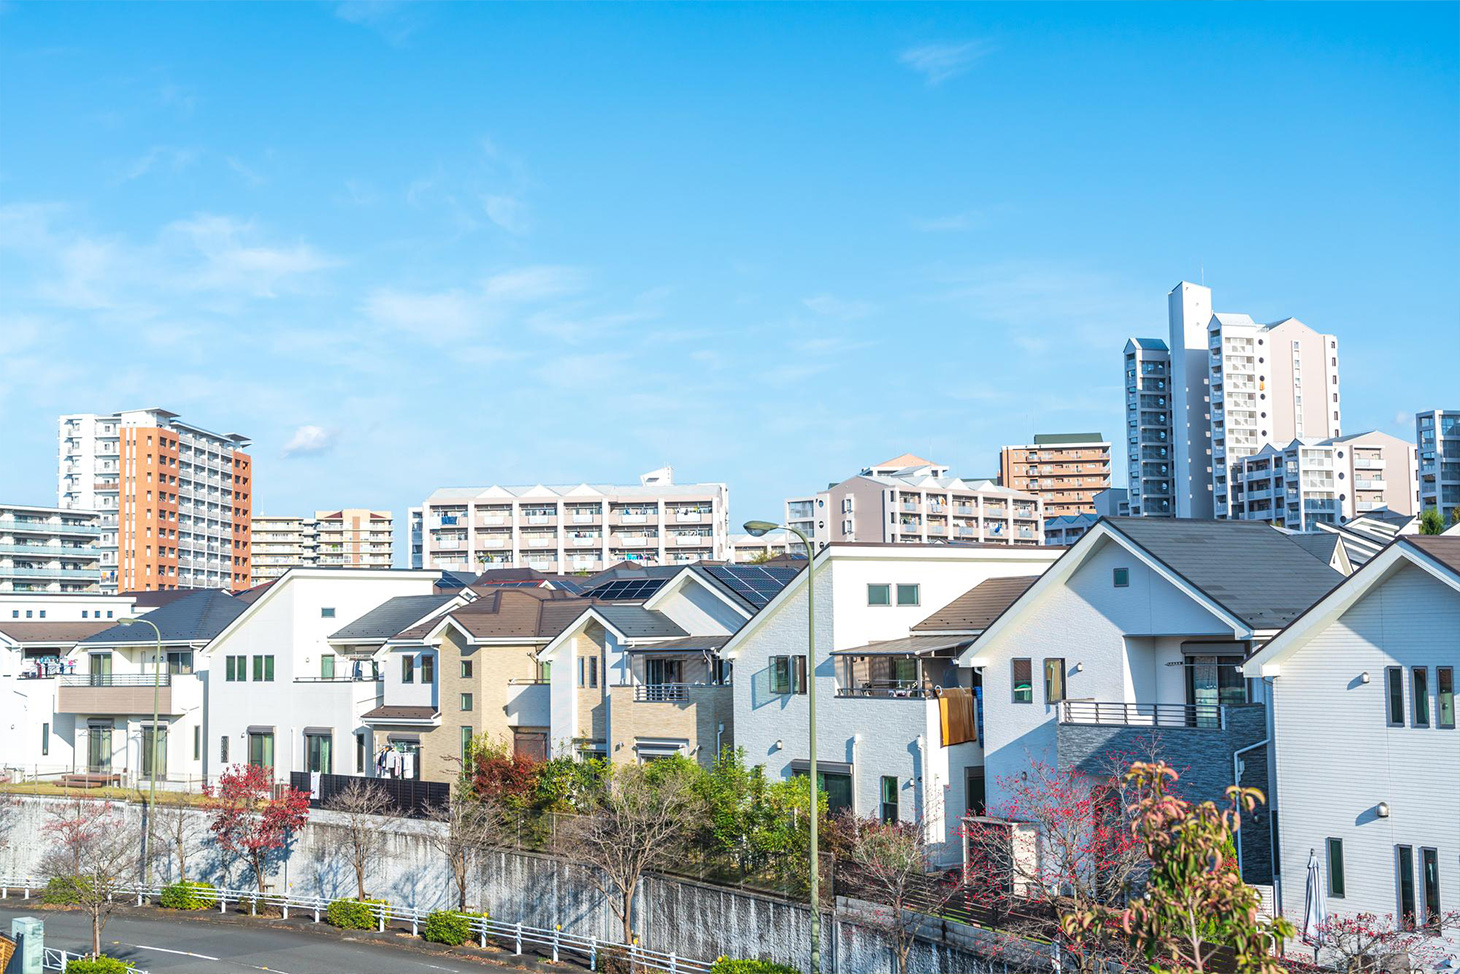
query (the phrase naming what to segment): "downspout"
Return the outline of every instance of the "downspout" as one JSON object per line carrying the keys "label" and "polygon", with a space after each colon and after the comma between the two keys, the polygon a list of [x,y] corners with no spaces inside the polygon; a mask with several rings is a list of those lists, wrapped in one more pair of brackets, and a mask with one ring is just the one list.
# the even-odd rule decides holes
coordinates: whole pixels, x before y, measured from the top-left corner
{"label": "downspout", "polygon": [[722,742],[725,726],[724,722],[719,722],[717,726],[716,738],[715,761],[719,761],[720,757],[723,752],[723,747]]}

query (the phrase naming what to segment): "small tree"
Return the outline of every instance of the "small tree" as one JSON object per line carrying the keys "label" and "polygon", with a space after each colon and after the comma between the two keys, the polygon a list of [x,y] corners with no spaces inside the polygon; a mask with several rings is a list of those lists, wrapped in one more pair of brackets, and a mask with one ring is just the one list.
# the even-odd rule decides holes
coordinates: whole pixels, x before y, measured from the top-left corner
{"label": "small tree", "polygon": [[467,906],[467,889],[473,868],[477,862],[482,849],[492,845],[500,830],[502,817],[500,806],[490,799],[475,800],[462,795],[459,789],[455,799],[433,806],[427,816],[437,827],[428,832],[427,837],[433,848],[447,861],[457,893],[458,909],[464,911]]}
{"label": "small tree", "polygon": [[92,932],[92,957],[100,956],[103,929],[114,907],[115,899],[125,884],[135,878],[141,851],[141,829],[127,819],[122,810],[107,801],[69,799],[52,807],[44,829],[51,845],[43,860],[43,869],[49,877],[65,879],[73,885],[78,903],[90,916]]}
{"label": "small tree", "polygon": [[289,831],[302,827],[308,819],[309,793],[286,786],[276,790],[270,770],[252,765],[230,767],[221,777],[216,788],[210,788],[207,793],[213,816],[209,828],[223,850],[247,862],[253,872],[260,896],[265,893],[266,878],[272,870],[271,855],[285,846]]}
{"label": "small tree", "polygon": [[207,829],[206,820],[181,796],[170,799],[162,799],[148,811],[156,820],[155,830],[163,839],[152,847],[153,860],[165,863],[170,862],[176,866],[176,873],[172,878],[176,881],[186,882],[188,878],[188,861],[192,851],[202,839]]}
{"label": "small tree", "polygon": [[674,860],[680,853],[690,830],[703,812],[694,788],[694,780],[687,770],[667,763],[666,770],[655,769],[652,765],[615,768],[599,794],[594,808],[587,814],[574,817],[565,828],[571,843],[590,870],[591,881],[604,895],[623,924],[624,943],[632,942],[633,932],[632,901],[645,871]]}
{"label": "small tree", "polygon": [[927,828],[923,822],[882,823],[871,819],[854,819],[848,823],[843,863],[852,880],[872,900],[887,907],[887,914],[870,918],[872,924],[885,930],[893,939],[896,952],[898,974],[907,974],[907,958],[913,942],[914,927],[909,918],[909,910],[937,913],[956,891],[956,884],[935,878],[926,836]]}
{"label": "small tree", "polygon": [[1195,806],[1167,791],[1180,777],[1165,763],[1142,763],[1133,764],[1126,778],[1140,796],[1133,808],[1132,832],[1140,841],[1152,866],[1144,894],[1123,909],[1098,904],[1063,914],[1060,928],[1072,939],[1117,922],[1158,972],[1208,972],[1222,944],[1235,951],[1237,969],[1245,974],[1280,974],[1282,967],[1273,950],[1296,930],[1285,918],[1262,918],[1259,891],[1245,884],[1227,859],[1244,811],[1250,813],[1263,798],[1258,790],[1231,786],[1227,791],[1231,805],[1221,810],[1211,801]]}
{"label": "small tree", "polygon": [[381,818],[394,809],[394,803],[378,782],[363,778],[352,782],[325,803],[326,808],[341,815],[344,819],[345,842],[342,849],[355,874],[359,901],[367,899],[366,879],[384,850],[385,840]]}
{"label": "small tree", "polygon": [[[1410,929],[1396,921],[1394,916],[1362,912],[1354,914],[1330,914],[1317,930],[1320,951],[1328,954],[1329,965],[1344,972],[1372,972],[1376,974],[1403,974],[1418,969],[1431,969],[1444,957],[1443,942],[1432,935],[1433,931]],[[1460,925],[1460,914],[1452,913],[1434,920],[1441,930]]]}
{"label": "small tree", "polygon": [[1425,509],[1420,516],[1419,531],[1421,535],[1441,535],[1445,529],[1445,521],[1440,511],[1433,507]]}

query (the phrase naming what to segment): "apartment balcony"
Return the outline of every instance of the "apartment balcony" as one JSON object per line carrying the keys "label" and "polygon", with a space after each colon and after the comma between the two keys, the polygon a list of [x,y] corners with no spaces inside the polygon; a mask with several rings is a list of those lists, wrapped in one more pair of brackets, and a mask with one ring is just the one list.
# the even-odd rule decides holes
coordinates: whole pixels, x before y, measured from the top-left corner
{"label": "apartment balcony", "polygon": [[927,534],[935,536],[946,536],[948,532],[947,526],[930,524],[927,530]]}
{"label": "apartment balcony", "polygon": [[1380,458],[1355,458],[1353,464],[1356,469],[1381,470],[1385,468],[1385,461]]}
{"label": "apartment balcony", "polygon": [[977,511],[975,506],[966,504],[958,504],[955,509],[956,514],[968,516],[976,515]]}
{"label": "apartment balcony", "polygon": [[567,517],[573,524],[596,524],[600,523],[602,517],[601,512],[593,511],[574,511]]}
{"label": "apartment balcony", "polygon": [[510,515],[504,514],[497,515],[486,515],[478,517],[475,524],[480,527],[499,526],[508,526],[511,522]]}
{"label": "apartment balcony", "polygon": [[639,547],[657,544],[657,538],[645,536],[620,535],[613,536],[613,543],[616,544],[629,547]]}
{"label": "apartment balcony", "polygon": [[601,546],[603,542],[603,535],[589,535],[585,536],[568,538],[569,545],[573,547],[586,547]]}
{"label": "apartment balcony", "polygon": [[100,549],[83,547],[69,547],[50,545],[18,544],[0,544],[0,552],[42,559],[90,560],[100,558]]}
{"label": "apartment balcony", "polygon": [[524,519],[527,524],[532,525],[546,525],[555,523],[558,516],[554,513],[535,513],[526,515]]}
{"label": "apartment balcony", "polygon": [[984,514],[985,518],[998,519],[1006,518],[1010,512],[1007,507],[995,506],[990,506],[985,509]]}
{"label": "apartment balcony", "polygon": [[673,519],[678,523],[700,523],[706,520],[711,516],[708,512],[690,511],[677,511]]}
{"label": "apartment balcony", "polygon": [[635,513],[615,512],[613,519],[614,523],[621,524],[644,524],[650,521],[651,515],[647,513]]}
{"label": "apartment balcony", "polygon": [[15,518],[10,520],[0,520],[0,529],[10,533],[43,534],[47,535],[60,534],[69,534],[95,536],[101,533],[100,527],[82,524],[53,522],[40,519],[24,518]]}
{"label": "apartment balcony", "polygon": [[477,549],[501,549],[511,547],[511,535],[505,532],[498,534],[477,534],[474,544]]}
{"label": "apartment balcony", "polygon": [[1357,489],[1366,490],[1384,490],[1387,486],[1387,481],[1383,479],[1368,479],[1356,478],[1354,482]]}
{"label": "apartment balcony", "polygon": [[1058,719],[1061,724],[1174,728],[1223,729],[1227,724],[1227,706],[1215,704],[1134,703],[1087,700],[1066,700],[1060,704]]}
{"label": "apartment balcony", "polygon": [[708,535],[683,534],[675,536],[675,545],[689,545],[711,546],[712,542],[712,538]]}
{"label": "apartment balcony", "polygon": [[905,501],[907,500],[901,502],[900,509],[907,512],[919,512],[921,509],[921,505],[915,501]]}
{"label": "apartment balcony", "polygon": [[1356,503],[1356,510],[1361,513],[1387,508],[1387,503],[1382,501],[1360,501]]}
{"label": "apartment balcony", "polygon": [[0,576],[27,577],[67,578],[78,579],[97,579],[99,569],[74,569],[15,567],[0,565]]}
{"label": "apartment balcony", "polygon": [[172,712],[172,675],[166,674],[107,674],[61,675],[59,679],[56,713],[83,715],[89,714],[150,715],[154,709],[154,692],[158,713],[168,714]]}
{"label": "apartment balcony", "polygon": [[663,683],[659,684],[634,684],[630,687],[621,685],[610,688],[614,690],[631,690],[634,703],[665,703],[684,704],[692,701],[715,700],[723,700],[727,703],[731,700],[732,687],[730,683],[714,684]]}

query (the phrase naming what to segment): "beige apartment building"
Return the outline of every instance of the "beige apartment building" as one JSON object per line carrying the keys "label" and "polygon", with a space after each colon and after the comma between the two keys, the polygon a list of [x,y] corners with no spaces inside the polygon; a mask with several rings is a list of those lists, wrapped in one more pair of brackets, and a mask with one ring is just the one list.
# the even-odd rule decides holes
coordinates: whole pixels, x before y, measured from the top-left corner
{"label": "beige apartment building", "polygon": [[1232,463],[1232,518],[1264,521],[1293,530],[1314,532],[1319,524],[1340,525],[1358,516],[1382,509],[1409,516],[1419,512],[1415,445],[1385,432],[1370,432],[1325,439],[1295,439],[1282,447],[1267,445],[1254,454]]}
{"label": "beige apartment building", "polygon": [[1050,518],[1095,513],[1094,494],[1111,487],[1111,444],[1098,433],[1036,434],[1033,444],[1003,447],[1000,456],[1000,483],[1005,486],[1037,495],[1044,500],[1045,516]]}
{"label": "beige apartment building", "polygon": [[392,568],[393,516],[390,512],[367,509],[342,509],[330,511],[316,511],[312,517],[267,515],[258,515],[252,518],[253,548],[254,553],[252,584],[262,584],[280,576],[291,567],[328,567],[386,569]]}
{"label": "beige apartment building", "polygon": [[786,523],[814,539],[818,550],[832,542],[970,542],[1033,546],[1043,544],[1044,500],[1035,493],[997,484],[991,480],[965,480],[948,476],[948,468],[908,453],[887,462],[866,468],[858,475],[815,494],[786,500]]}
{"label": "beige apartment building", "polygon": [[414,567],[477,572],[506,567],[529,567],[545,573],[597,572],[624,561],[646,565],[671,565],[729,558],[728,487],[722,483],[675,485],[670,467],[642,475],[640,485],[499,486],[438,489],[411,513],[411,559]]}

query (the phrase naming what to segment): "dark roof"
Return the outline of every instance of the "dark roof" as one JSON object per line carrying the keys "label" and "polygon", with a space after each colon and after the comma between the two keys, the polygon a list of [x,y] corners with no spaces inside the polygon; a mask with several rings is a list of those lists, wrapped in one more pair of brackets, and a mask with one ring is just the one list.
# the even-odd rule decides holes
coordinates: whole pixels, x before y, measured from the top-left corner
{"label": "dark roof", "polygon": [[[221,589],[191,590],[185,595],[147,613],[144,619],[159,628],[164,643],[197,642],[212,640],[249,607],[248,603]],[[151,626],[139,623],[129,626],[114,625],[81,641],[84,644],[118,645],[151,643],[157,638]]]}
{"label": "dark roof", "polygon": [[1338,535],[1325,532],[1314,532],[1310,533],[1294,533],[1287,536],[1290,541],[1307,551],[1325,564],[1331,565],[1335,549],[1341,546],[1341,540]]}
{"label": "dark roof", "polygon": [[115,621],[21,621],[9,620],[0,622],[0,632],[15,642],[22,644],[30,643],[41,644],[74,643],[89,636],[114,626]]}
{"label": "dark roof", "polygon": [[941,631],[982,631],[1037,580],[1040,576],[1018,576],[987,579],[911,628],[914,633]]}
{"label": "dark roof", "polygon": [[137,609],[157,608],[202,590],[198,589],[169,589],[167,590],[137,590],[120,593],[121,597],[131,599]]}
{"label": "dark roof", "polygon": [[1400,537],[1400,541],[1417,549],[1434,560],[1439,562],[1455,573],[1460,575],[1460,536],[1414,535]]}
{"label": "dark roof", "polygon": [[268,582],[262,583],[253,587],[233,593],[234,597],[247,604],[251,604],[256,601],[273,586],[278,583],[279,579],[275,579]]}
{"label": "dark roof", "polygon": [[1253,629],[1276,629],[1286,625],[1343,580],[1343,576],[1276,529],[1261,521],[1110,517],[1101,520]]}
{"label": "dark roof", "polygon": [[449,570],[442,570],[440,577],[433,584],[433,588],[438,591],[453,590],[459,590],[468,586],[474,580],[475,576],[467,573],[460,573]]}
{"label": "dark roof", "polygon": [[1165,340],[1146,338],[1135,338],[1131,339],[1138,347],[1155,350],[1170,350]]}
{"label": "dark roof", "polygon": [[609,604],[596,604],[592,607],[618,630],[630,638],[682,637],[690,634],[661,613],[635,605]]}
{"label": "dark roof", "polygon": [[805,565],[803,558],[800,564],[720,564],[691,566],[700,576],[708,578],[720,587],[756,611],[765,606],[787,585],[792,581]]}
{"label": "dark roof", "polygon": [[1097,433],[1064,433],[1062,434],[1038,434],[1033,437],[1034,445],[1054,445],[1096,443],[1104,442],[1103,434]]}
{"label": "dark roof", "polygon": [[428,595],[400,596],[388,600],[330,635],[329,640],[348,641],[356,640],[361,641],[386,640],[418,622],[456,597],[452,593]]}
{"label": "dark roof", "polygon": [[435,718],[438,713],[438,709],[430,706],[381,706],[361,714],[362,719],[384,721],[393,720],[429,720]]}
{"label": "dark roof", "polygon": [[717,652],[731,637],[727,635],[698,635],[665,640],[641,647],[629,648],[628,653],[681,651],[698,651]]}
{"label": "dark roof", "polygon": [[1353,520],[1371,520],[1401,527],[1415,519],[1415,515],[1401,513],[1390,510],[1385,506],[1359,515]]}

